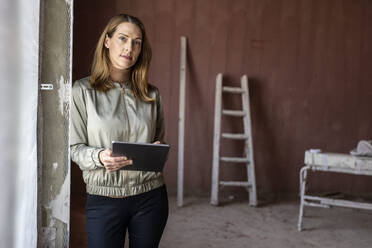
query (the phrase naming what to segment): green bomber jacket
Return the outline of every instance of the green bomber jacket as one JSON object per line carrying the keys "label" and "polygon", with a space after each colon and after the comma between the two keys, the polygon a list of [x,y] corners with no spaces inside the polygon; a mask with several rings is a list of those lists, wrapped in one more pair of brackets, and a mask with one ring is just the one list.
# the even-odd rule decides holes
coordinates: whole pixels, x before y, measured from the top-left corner
{"label": "green bomber jacket", "polygon": [[158,90],[155,86],[149,85],[149,96],[156,99],[156,101],[149,103],[144,102],[134,96],[129,82],[122,86],[118,83],[114,83],[114,87],[106,92],[98,91],[92,88],[89,83],[89,77],[75,81],[72,90],[72,98],[70,116],[70,149],[71,159],[79,166],[82,171],[87,193],[90,194],[114,197],[125,197],[140,194],[159,187],[163,185],[164,181],[162,173],[158,172],[151,172],[120,170],[113,172],[107,172],[98,158],[98,154],[102,149],[111,148],[112,141],[118,141],[151,143],[158,140],[163,142],[164,132],[164,122],[161,98]]}

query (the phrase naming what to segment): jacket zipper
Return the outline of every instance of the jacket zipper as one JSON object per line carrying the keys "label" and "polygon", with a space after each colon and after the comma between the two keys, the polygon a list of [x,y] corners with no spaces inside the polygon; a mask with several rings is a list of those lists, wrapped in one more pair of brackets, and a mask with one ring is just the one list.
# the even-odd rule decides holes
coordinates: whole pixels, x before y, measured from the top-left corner
{"label": "jacket zipper", "polygon": [[128,141],[130,140],[130,136],[131,130],[129,118],[128,112],[125,99],[125,91],[123,85],[121,85],[121,93],[124,104],[124,111],[126,116],[128,129],[127,132]]}

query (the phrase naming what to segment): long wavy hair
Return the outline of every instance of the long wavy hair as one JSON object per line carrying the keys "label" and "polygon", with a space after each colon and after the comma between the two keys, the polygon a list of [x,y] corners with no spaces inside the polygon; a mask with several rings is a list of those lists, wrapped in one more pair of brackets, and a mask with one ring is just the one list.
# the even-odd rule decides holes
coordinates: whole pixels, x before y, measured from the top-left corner
{"label": "long wavy hair", "polygon": [[121,23],[128,22],[137,25],[140,29],[142,33],[142,43],[141,51],[135,64],[131,67],[130,76],[132,88],[134,96],[146,102],[151,102],[155,100],[148,95],[148,72],[152,55],[151,49],[145,30],[143,23],[136,17],[125,14],[120,14],[111,18],[100,37],[97,44],[91,69],[90,84],[95,90],[106,91],[114,87],[113,83],[110,77],[111,63],[109,55],[109,50],[104,46],[106,34],[111,39],[117,28]]}

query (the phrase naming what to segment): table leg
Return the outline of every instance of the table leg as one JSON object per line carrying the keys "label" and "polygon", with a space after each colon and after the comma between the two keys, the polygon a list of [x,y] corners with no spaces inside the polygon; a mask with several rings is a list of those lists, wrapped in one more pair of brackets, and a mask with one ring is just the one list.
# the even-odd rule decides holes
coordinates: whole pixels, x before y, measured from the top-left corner
{"label": "table leg", "polygon": [[300,173],[300,198],[301,196],[300,205],[299,213],[298,226],[298,231],[301,231],[302,229],[302,221],[304,213],[304,196],[306,192],[306,186],[307,172],[310,167],[309,166],[305,166],[301,168]]}

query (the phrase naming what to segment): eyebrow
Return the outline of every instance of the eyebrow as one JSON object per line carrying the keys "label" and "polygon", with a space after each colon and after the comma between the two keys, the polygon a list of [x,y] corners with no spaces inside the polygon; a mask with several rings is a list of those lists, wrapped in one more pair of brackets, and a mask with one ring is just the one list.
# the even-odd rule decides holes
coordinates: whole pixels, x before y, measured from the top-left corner
{"label": "eyebrow", "polygon": [[[129,36],[123,33],[118,33],[120,34],[126,36],[124,37],[129,37]],[[141,37],[138,37],[134,39],[138,39],[142,40],[142,38]]]}

